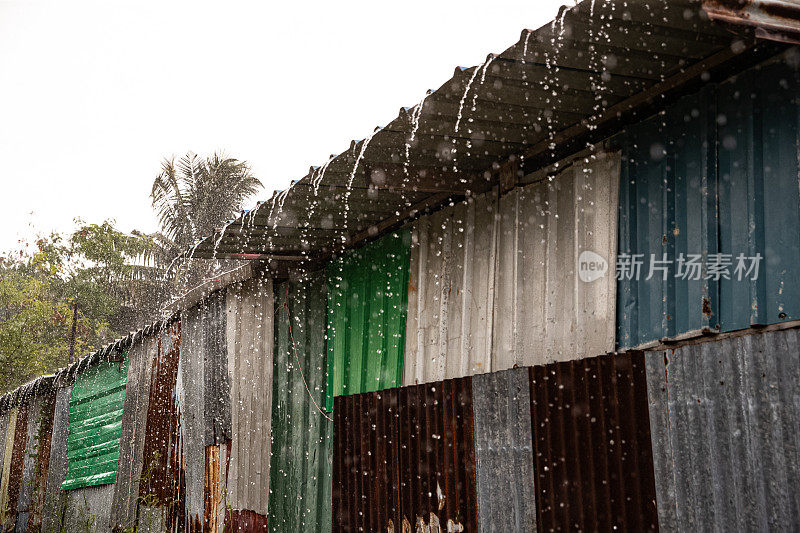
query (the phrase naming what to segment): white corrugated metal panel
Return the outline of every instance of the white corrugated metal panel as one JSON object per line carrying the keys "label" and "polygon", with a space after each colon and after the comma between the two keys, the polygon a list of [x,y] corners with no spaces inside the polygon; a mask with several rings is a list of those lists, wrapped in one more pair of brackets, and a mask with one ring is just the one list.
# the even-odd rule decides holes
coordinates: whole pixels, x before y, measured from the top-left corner
{"label": "white corrugated metal panel", "polygon": [[269,462],[271,447],[272,378],[273,364],[274,314],[274,300],[272,280],[254,279],[229,288],[227,292],[227,323],[228,365],[231,383],[232,440],[227,485],[227,505],[233,509],[253,511],[263,516],[267,515],[269,488]]}
{"label": "white corrugated metal panel", "polygon": [[496,234],[497,192],[483,195],[419,219],[413,224],[412,233],[405,356],[404,385],[423,383],[490,371],[494,261]]}
{"label": "white corrugated metal panel", "polygon": [[[600,153],[569,165],[552,180],[543,174],[541,181],[514,190],[498,199],[496,191],[418,219],[413,225],[405,357],[404,384],[422,383],[511,368],[597,355],[613,351],[615,339],[615,268],[619,167],[619,154]],[[607,263],[605,276],[590,282],[580,281],[576,265],[583,251],[597,252]]]}
{"label": "white corrugated metal panel", "polygon": [[[616,261],[619,169],[620,155],[601,153],[576,162],[552,179],[545,176],[542,181],[513,191],[501,199],[498,242],[492,370],[585,358],[613,351],[615,340],[616,281],[614,271]],[[578,262],[582,252],[594,252],[606,261],[608,269],[603,277],[590,282],[582,281],[578,274]]]}

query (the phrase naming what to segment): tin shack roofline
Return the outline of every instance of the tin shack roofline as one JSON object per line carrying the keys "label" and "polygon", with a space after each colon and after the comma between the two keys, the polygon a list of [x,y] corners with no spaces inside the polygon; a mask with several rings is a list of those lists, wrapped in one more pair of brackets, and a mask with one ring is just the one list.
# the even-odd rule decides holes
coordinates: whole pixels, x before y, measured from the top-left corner
{"label": "tin shack roofline", "polygon": [[562,7],[556,19],[535,31],[525,30],[517,42],[499,55],[489,55],[483,65],[455,70],[454,76],[412,108],[402,107],[397,118],[318,167],[312,167],[307,175],[195,244],[185,255],[200,258],[231,258],[267,261],[274,276],[284,276],[289,267],[322,262],[344,249],[357,247],[428,211],[499,185],[504,192],[516,186],[522,177],[610,137],[624,127],[649,116],[702,84],[725,78],[783,50],[783,44],[756,37],[770,37],[751,24],[717,23],[708,17],[720,2],[680,1],[584,1],[573,7]]}

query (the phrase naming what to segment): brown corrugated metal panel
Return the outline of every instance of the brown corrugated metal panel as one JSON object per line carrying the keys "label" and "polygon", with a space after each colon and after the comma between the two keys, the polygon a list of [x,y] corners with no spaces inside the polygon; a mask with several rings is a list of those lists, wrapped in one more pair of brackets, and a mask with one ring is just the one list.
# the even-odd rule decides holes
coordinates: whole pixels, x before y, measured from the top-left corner
{"label": "brown corrugated metal panel", "polygon": [[18,410],[12,446],[9,474],[7,485],[7,498],[5,507],[2,510],[3,515],[2,520],[4,530],[14,531],[16,522],[16,514],[18,501],[22,487],[22,476],[27,438],[28,417],[29,413],[29,406],[23,405]]}
{"label": "brown corrugated metal panel", "polygon": [[496,239],[498,206],[496,193],[485,194],[421,218],[412,225],[412,242],[410,267],[405,352],[404,385],[425,383],[491,371],[492,331]]}
{"label": "brown corrugated metal panel", "polygon": [[[525,178],[540,180],[535,184],[517,189],[501,198],[494,316],[492,369],[496,370],[583,358],[613,351],[615,346],[617,217],[620,153],[608,154],[598,153],[577,161],[554,177],[543,173]],[[592,281],[578,274],[580,265],[589,261],[606,266],[605,275]],[[597,271],[585,270],[584,275]]]}
{"label": "brown corrugated metal panel", "polygon": [[658,530],[658,522],[644,359],[642,352],[633,352],[629,354],[609,355],[530,368],[537,521],[539,531],[568,530],[635,531]]}
{"label": "brown corrugated metal panel", "polygon": [[103,533],[111,531],[110,518],[114,493],[114,484],[105,484],[107,485],[92,486],[65,491],[67,503],[64,518],[64,531],[69,532]]}
{"label": "brown corrugated metal panel", "polygon": [[267,518],[260,514],[247,510],[228,510],[225,515],[225,531],[240,532],[247,533],[254,532],[254,533],[267,531]]}
{"label": "brown corrugated metal panel", "polygon": [[231,452],[227,480],[227,507],[236,510],[249,510],[266,518],[268,510],[270,467],[272,395],[272,362],[274,339],[274,301],[272,281],[268,279],[253,279],[229,288],[227,292],[227,335],[228,373],[231,379],[230,393],[232,412],[232,431]]}
{"label": "brown corrugated metal panel", "polygon": [[112,525],[118,528],[128,528],[136,525],[136,513],[140,490],[140,482],[143,471],[146,425],[153,367],[158,354],[158,335],[139,337],[128,350],[128,367],[125,400],[123,408],[119,457],[111,519]]}
{"label": "brown corrugated metal panel", "polygon": [[435,383],[335,398],[334,422],[333,531],[440,531],[477,531],[475,452],[471,377]]}
{"label": "brown corrugated metal panel", "polygon": [[205,466],[204,496],[203,531],[210,533],[218,533],[224,517],[224,501],[222,497],[225,482],[223,477],[224,471],[223,467],[227,457],[227,445],[206,446],[204,468]]}
{"label": "brown corrugated metal panel", "polygon": [[160,507],[167,527],[171,532],[179,527],[185,529],[185,481],[181,456],[181,423],[177,406],[176,395],[181,337],[181,322],[173,322],[165,327],[158,335],[158,351],[152,370],[145,436],[143,472],[139,490],[141,505],[149,508]]}
{"label": "brown corrugated metal panel", "polygon": [[800,330],[790,330],[760,333],[691,345],[664,352],[648,352],[646,356],[647,376],[660,524],[666,531],[800,531],[800,444]]}
{"label": "brown corrugated metal panel", "polygon": [[[32,532],[38,532],[41,528],[46,486],[48,475],[54,412],[56,396],[54,391],[37,397],[32,403],[32,416],[29,416],[28,440],[23,477],[23,484],[27,484],[23,489],[18,506],[17,529]],[[23,520],[26,513],[27,521]]]}
{"label": "brown corrugated metal panel", "polygon": [[9,507],[9,499],[11,479],[11,467],[16,433],[16,429],[20,407],[14,407],[9,412],[9,420],[7,426],[6,435],[3,452],[2,479],[0,483],[0,529],[4,531],[13,527],[13,524],[7,524],[7,514],[6,512]]}
{"label": "brown corrugated metal panel", "polygon": [[474,412],[474,422],[478,530],[484,533],[519,532],[536,532],[536,519],[533,462],[529,371],[526,367],[504,371],[479,375],[472,377],[472,397]]}
{"label": "brown corrugated metal panel", "polygon": [[66,492],[59,489],[65,480],[67,469],[68,413],[72,387],[57,388],[54,411],[53,424],[50,446],[50,455],[42,516],[42,532],[63,532],[63,521],[66,504]]}

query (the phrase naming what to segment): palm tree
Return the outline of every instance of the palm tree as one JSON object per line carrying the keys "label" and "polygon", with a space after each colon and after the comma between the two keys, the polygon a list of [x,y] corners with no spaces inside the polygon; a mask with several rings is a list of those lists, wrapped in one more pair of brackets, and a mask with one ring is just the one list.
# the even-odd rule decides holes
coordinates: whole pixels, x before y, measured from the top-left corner
{"label": "palm tree", "polygon": [[203,159],[190,151],[176,163],[175,158],[163,160],[161,171],[153,183],[151,194],[152,204],[160,223],[161,232],[152,236],[160,250],[161,260],[168,264],[200,238],[210,235],[218,227],[241,211],[245,201],[262,187],[261,181],[254,177],[248,163],[216,153]]}

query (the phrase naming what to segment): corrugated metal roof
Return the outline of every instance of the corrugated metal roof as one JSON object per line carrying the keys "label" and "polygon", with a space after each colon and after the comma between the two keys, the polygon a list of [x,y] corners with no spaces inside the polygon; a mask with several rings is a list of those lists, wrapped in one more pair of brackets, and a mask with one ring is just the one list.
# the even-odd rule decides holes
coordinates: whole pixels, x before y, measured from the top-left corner
{"label": "corrugated metal roof", "polygon": [[627,531],[657,531],[659,527],[657,512],[644,357],[640,351],[629,354],[609,355],[530,368],[537,521],[540,531],[572,530]]}
{"label": "corrugated metal roof", "polygon": [[284,281],[276,287],[275,348],[273,378],[271,478],[269,500],[269,529],[276,532],[301,531],[312,533],[331,532],[331,511],[333,422],[323,412],[326,395],[326,290],[324,272],[316,272],[291,281]]}
{"label": "corrugated metal roof", "polygon": [[662,529],[673,531],[757,531],[776,530],[795,531],[800,529],[800,450],[797,440],[800,428],[800,331],[793,329],[744,336],[679,348],[665,352],[649,352],[646,356],[647,378],[659,516]]}
{"label": "corrugated metal roof", "polygon": [[755,27],[757,37],[785,42],[800,43],[800,1],[796,0],[704,0],[703,8],[713,20]]}
{"label": "corrugated metal roof", "polygon": [[437,383],[392,389],[377,392],[336,397],[334,408],[334,436],[333,511],[334,531],[469,531],[477,531],[477,513],[472,393],[471,377]]}
{"label": "corrugated metal roof", "polygon": [[597,142],[634,111],[720,65],[734,59],[745,61],[751,42],[709,21],[698,0],[642,0],[634,2],[585,0],[574,7],[564,8],[554,22],[534,31],[524,31],[518,42],[498,55],[490,55],[482,65],[455,70],[454,76],[413,108],[403,108],[396,119],[309,173],[187,251],[195,257],[238,257],[296,261],[305,258],[324,258],[343,246],[352,247],[392,229],[410,217],[454,198],[485,191],[498,181],[504,163],[512,156],[524,156],[523,168],[528,173],[585,147],[588,141]]}

